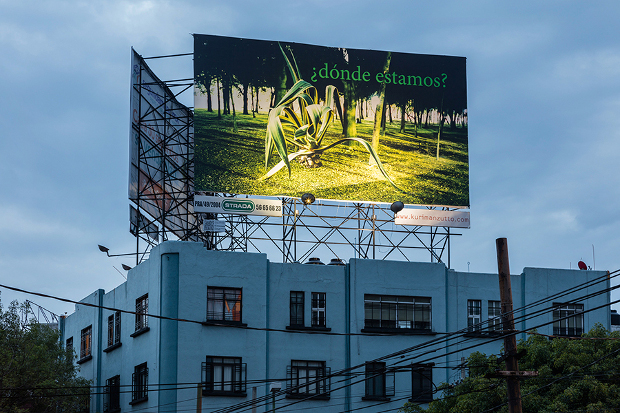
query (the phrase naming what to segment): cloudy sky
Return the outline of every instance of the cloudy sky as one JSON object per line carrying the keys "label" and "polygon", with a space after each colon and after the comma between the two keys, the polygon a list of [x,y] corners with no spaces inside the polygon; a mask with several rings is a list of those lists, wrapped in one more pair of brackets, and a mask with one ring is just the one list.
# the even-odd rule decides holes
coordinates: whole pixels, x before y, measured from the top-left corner
{"label": "cloudy sky", "polygon": [[[98,288],[109,290],[124,281],[118,260],[108,259],[97,250],[97,243],[109,246],[113,253],[130,252],[136,243],[128,231],[128,161],[130,52],[132,45],[143,57],[193,52],[191,32],[356,48],[467,56],[468,85],[471,228],[452,241],[452,268],[465,271],[496,272],[495,238],[508,237],[512,273],[520,273],[524,267],[575,268],[580,259],[602,271],[620,269],[620,173],[620,3],[614,1],[440,1],[436,2],[344,0],[268,1],[130,1],[0,0],[0,283],[78,300]],[[163,80],[192,77],[191,56],[154,62],[152,67]],[[73,311],[73,305],[10,292],[0,287],[2,302],[29,299],[60,314]],[[192,106],[191,96],[182,102]]]}

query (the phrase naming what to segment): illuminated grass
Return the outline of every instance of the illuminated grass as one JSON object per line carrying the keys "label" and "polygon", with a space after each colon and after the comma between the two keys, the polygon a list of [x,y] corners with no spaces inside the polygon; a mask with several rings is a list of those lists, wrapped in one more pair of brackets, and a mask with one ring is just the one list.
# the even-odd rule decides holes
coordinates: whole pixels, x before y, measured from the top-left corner
{"label": "illuminated grass", "polygon": [[[440,159],[436,160],[436,125],[434,130],[419,129],[417,140],[409,123],[406,133],[399,133],[399,123],[388,124],[385,136],[381,137],[379,156],[388,174],[399,187],[407,190],[407,194],[400,192],[390,185],[375,166],[369,166],[369,154],[358,143],[351,146],[338,145],[321,156],[323,166],[318,168],[306,168],[295,161],[291,162],[291,179],[285,169],[267,180],[259,182],[258,178],[265,174],[264,159],[264,143],[267,118],[266,114],[258,114],[256,118],[237,114],[237,132],[233,131],[232,116],[224,116],[219,121],[216,114],[200,109],[195,110],[195,186],[197,190],[208,190],[246,194],[301,196],[305,192],[311,192],[318,198],[350,200],[391,202],[398,200],[411,204],[468,205],[468,162],[466,130],[460,129],[442,131]],[[372,133],[372,122],[364,121],[357,125],[358,136],[370,140]],[[340,121],[335,121],[328,130],[326,142],[336,141],[341,135]]]}

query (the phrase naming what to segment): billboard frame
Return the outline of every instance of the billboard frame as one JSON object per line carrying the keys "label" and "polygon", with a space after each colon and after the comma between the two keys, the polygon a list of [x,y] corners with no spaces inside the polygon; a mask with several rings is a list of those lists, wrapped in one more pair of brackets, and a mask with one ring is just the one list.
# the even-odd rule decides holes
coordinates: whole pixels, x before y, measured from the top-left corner
{"label": "billboard frame", "polygon": [[[283,262],[302,262],[325,251],[335,258],[349,258],[337,256],[336,248],[344,246],[352,249],[354,258],[421,260],[413,258],[409,252],[425,250],[430,254],[430,262],[446,262],[450,268],[450,237],[459,234],[446,227],[414,227],[398,226],[390,228],[395,220],[388,204],[318,200],[311,206],[304,205],[299,198],[274,197],[282,202],[283,213],[281,218],[224,214],[196,214],[193,209],[193,168],[194,164],[193,111],[186,107],[185,127],[187,150],[182,156],[185,173],[181,179],[165,166],[177,163],[167,162],[168,151],[161,152],[162,166],[154,171],[161,174],[157,180],[152,179],[138,191],[134,207],[138,216],[140,225],[131,228],[136,238],[136,265],[146,258],[151,248],[171,237],[181,240],[202,242],[206,249],[266,253],[274,248],[281,256]],[[146,58],[140,57],[140,70],[148,70],[152,79],[169,93],[169,101],[176,100],[176,96],[193,86],[192,79],[181,79],[170,81],[160,81],[146,64],[147,59],[193,55],[190,53]],[[202,231],[202,220],[218,218],[225,222],[225,233]],[[138,165],[149,162],[148,148],[140,143],[137,159]],[[132,83],[131,88],[141,100],[146,83]],[[179,133],[163,134],[162,147],[174,140]],[[241,198],[242,195],[203,192],[199,194]],[[158,225],[160,235],[156,241],[153,236],[153,224]],[[145,201],[158,207],[149,211],[142,207]],[[429,209],[453,210],[458,208],[425,206]],[[173,87],[184,87],[180,93],[174,94],[169,90]],[[144,251],[140,251],[140,240],[146,243]],[[158,184],[165,190],[156,191]]]}

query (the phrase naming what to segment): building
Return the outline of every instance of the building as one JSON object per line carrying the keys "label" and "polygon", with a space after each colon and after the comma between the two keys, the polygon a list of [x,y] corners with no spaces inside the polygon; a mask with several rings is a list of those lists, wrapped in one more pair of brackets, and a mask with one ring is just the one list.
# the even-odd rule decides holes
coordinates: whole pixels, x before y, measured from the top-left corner
{"label": "building", "polygon": [[[269,262],[265,254],[208,251],[198,242],[164,242],[151,251],[150,258],[128,272],[128,281],[108,293],[98,289],[81,301],[95,306],[77,305],[74,313],[62,319],[60,327],[64,342],[76,350],[81,375],[93,381],[90,412],[173,411],[196,411],[198,395],[204,412],[211,412],[242,403],[250,410],[254,395],[258,412],[272,409],[271,388],[283,388],[275,393],[275,405],[283,411],[297,410],[337,412],[366,407],[368,412],[397,408],[410,399],[423,404],[431,399],[438,383],[456,381],[465,373],[460,363],[473,351],[499,354],[503,342],[496,339],[499,328],[499,291],[497,274],[464,273],[446,269],[445,264],[352,259],[345,265],[317,265]],[[609,293],[593,294],[611,286],[606,272],[528,268],[511,279],[517,329],[524,330],[539,326],[538,333],[577,336],[598,322],[610,329]],[[530,308],[526,306],[541,300],[543,305]],[[573,286],[580,286],[573,292],[561,293]],[[468,334],[447,335],[461,330]],[[581,285],[594,280],[600,281],[592,285]]]}

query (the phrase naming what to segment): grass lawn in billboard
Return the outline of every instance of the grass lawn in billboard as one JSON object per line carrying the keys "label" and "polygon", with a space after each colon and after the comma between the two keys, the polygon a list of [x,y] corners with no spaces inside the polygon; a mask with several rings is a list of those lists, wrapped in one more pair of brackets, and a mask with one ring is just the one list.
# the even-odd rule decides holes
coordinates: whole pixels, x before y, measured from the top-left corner
{"label": "grass lawn in billboard", "polygon": [[[194,118],[195,138],[195,190],[241,194],[299,197],[307,191],[322,199],[392,203],[399,200],[407,204],[469,207],[468,140],[464,58],[331,48],[317,46],[195,35],[195,56],[196,100]],[[423,72],[429,76],[408,76],[410,84],[406,84],[405,70]],[[350,70],[346,74],[333,68],[347,66]]]}

